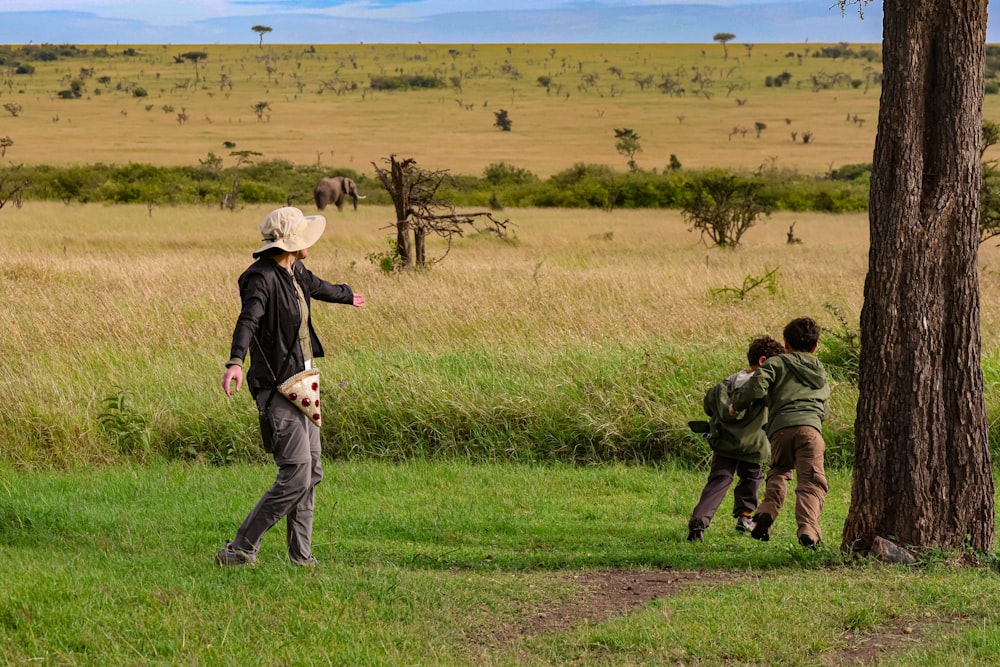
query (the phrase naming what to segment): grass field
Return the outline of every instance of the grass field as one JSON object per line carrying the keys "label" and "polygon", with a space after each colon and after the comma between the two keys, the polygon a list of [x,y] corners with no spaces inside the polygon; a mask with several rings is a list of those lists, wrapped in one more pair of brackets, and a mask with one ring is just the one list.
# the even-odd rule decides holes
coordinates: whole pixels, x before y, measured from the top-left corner
{"label": "grass field", "polygon": [[[0,376],[5,377],[0,423],[0,664],[729,665],[979,665],[1000,663],[995,564],[969,568],[961,553],[925,553],[914,569],[845,561],[837,549],[848,505],[856,387],[834,377],[831,416],[825,427],[832,487],[822,521],[826,546],[815,553],[797,547],[790,515],[780,517],[773,541],[760,544],[734,533],[724,504],[703,545],[684,542],[686,520],[704,481],[705,445],[686,430],[709,386],[744,364],[746,342],[761,331],[777,335],[790,317],[812,314],[827,330],[826,341],[857,325],[867,264],[868,228],[866,215],[777,214],[749,232],[736,253],[706,248],[675,211],[510,210],[511,238],[471,233],[427,273],[386,276],[366,256],[386,249],[393,213],[382,205],[336,214],[307,262],[321,277],[349,283],[369,299],[364,310],[317,306],[313,317],[323,342],[325,482],[318,489],[315,571],[291,569],[283,556],[282,525],[266,536],[258,568],[220,571],[211,559],[274,474],[262,451],[249,395],[226,399],[218,386],[239,304],[235,281],[259,241],[256,226],[270,208],[103,206],[31,201],[0,210]],[[210,154],[250,149],[269,159],[369,170],[390,153],[462,174],[501,160],[544,176],[584,161],[626,167],[614,148],[614,128],[632,127],[642,139],[639,167],[663,169],[673,153],[685,167],[786,168],[818,173],[871,159],[878,104],[877,61],[812,57],[823,45],[729,45],[728,60],[716,45],[510,45],[138,46],[137,52],[37,63],[34,75],[7,75],[0,89],[0,136],[14,140],[4,159],[13,164],[151,163],[193,165]],[[983,359],[991,441],[1000,443],[1000,249],[981,248]],[[373,92],[370,76],[418,73],[449,81],[448,89]],[[743,301],[716,293],[775,269],[775,291],[753,290]],[[507,109],[515,125],[508,134],[492,126],[498,109]],[[665,95],[654,86],[671,81],[686,88],[684,96]],[[814,91],[811,81],[840,74],[840,84]],[[80,99],[58,98],[75,79],[83,84]],[[788,71],[789,85],[767,88],[764,79]],[[208,54],[198,65],[174,57],[191,50]],[[641,91],[636,79],[652,75],[654,88]],[[784,242],[792,223],[801,245]],[[259,120],[251,107],[268,102]]]}
{"label": "grass field", "polygon": [[[328,451],[340,456],[435,456],[493,460],[642,460],[697,457],[697,445],[684,423],[701,415],[701,397],[708,387],[744,364],[746,342],[761,331],[779,335],[787,319],[808,313],[834,332],[841,327],[827,305],[839,309],[851,329],[856,329],[866,265],[866,216],[775,215],[747,233],[743,249],[731,252],[705,248],[674,211],[512,210],[512,241],[471,234],[427,274],[387,276],[364,257],[385,247],[390,209],[366,205],[358,212],[332,213],[327,233],[311,254],[309,266],[320,275],[350,284],[370,300],[364,309],[317,306],[313,319],[329,353],[321,363],[328,410],[323,431]],[[248,395],[227,400],[218,386],[239,304],[235,281],[258,242],[256,228],[267,207],[234,213],[199,207],[146,208],[27,202],[23,208],[5,208],[0,219],[10,233],[0,236],[0,285],[10,306],[0,325],[0,370],[8,380],[8,398],[0,406],[2,459],[20,467],[147,459],[157,456],[225,461],[260,457],[253,408]],[[987,245],[982,254],[984,360],[989,415],[998,414],[998,249]],[[856,391],[849,382],[836,381],[826,434],[834,460],[849,460]],[[741,300],[713,295],[713,290],[735,286],[770,269],[778,270],[774,294],[760,288]],[[787,245],[784,234],[793,221],[803,244]],[[109,398],[125,402],[109,410]]]}
{"label": "grass field", "polygon": [[849,475],[834,471],[822,523],[831,547],[811,552],[796,546],[791,516],[780,516],[771,542],[761,544],[735,532],[725,503],[702,544],[686,543],[686,520],[703,483],[703,475],[668,467],[626,466],[574,467],[357,462],[327,462],[324,482],[319,486],[314,544],[320,567],[304,571],[290,567],[284,553],[282,524],[265,536],[257,568],[222,571],[211,558],[271,476],[270,467],[153,466],[28,474],[0,471],[0,664],[104,664],[565,665],[986,665],[1000,661],[996,575],[990,568],[956,567],[955,554],[926,554],[917,568],[844,563],[836,549],[849,495]]}
{"label": "grass field", "polygon": [[[0,90],[0,104],[21,107],[17,117],[1,111],[0,135],[14,140],[6,158],[24,164],[140,163],[194,165],[211,152],[230,160],[229,150],[254,150],[266,158],[350,168],[366,173],[391,154],[415,158],[426,167],[479,175],[488,164],[504,161],[545,177],[580,162],[611,165],[624,171],[627,159],[615,153],[614,128],[632,128],[641,138],[642,152],[635,158],[641,169],[664,169],[674,154],[685,168],[728,166],[752,170],[764,165],[823,173],[834,167],[871,161],[880,91],[878,49],[870,45],[851,45],[852,58],[818,57],[825,45],[756,45],[749,54],[743,45],[732,44],[725,59],[721,45],[621,44],[579,45],[263,45],[113,45],[107,55],[82,57],[34,63],[34,74],[10,75]],[[372,76],[429,76],[444,82],[443,88],[385,91],[372,89]],[[510,133],[497,130],[494,113],[505,108],[514,124]],[[81,82],[80,99],[60,99],[74,80]],[[788,74],[787,84],[767,87],[766,80]],[[203,52],[196,65],[180,54]],[[998,107],[993,99],[986,99],[986,117]],[[264,101],[268,106],[259,118],[253,107]],[[137,87],[147,91],[146,97],[134,97]],[[756,137],[757,122],[767,127]]]}
{"label": "grass field", "polygon": [[[778,216],[748,233],[744,251],[707,250],[674,212],[531,210],[512,211],[512,242],[474,235],[460,241],[444,261],[425,274],[387,276],[364,257],[385,247],[391,209],[370,206],[330,217],[329,230],[311,254],[309,265],[319,275],[348,283],[369,299],[364,310],[317,306],[313,318],[329,355],[321,364],[328,410],[324,428],[327,449],[340,455],[500,457],[519,460],[649,458],[690,454],[693,441],[684,423],[700,414],[703,391],[744,364],[746,342],[764,330],[777,335],[787,319],[807,312],[830,326],[823,304],[834,303],[856,322],[863,280],[866,241],[864,216],[795,218],[803,244],[789,247],[783,239],[791,217]],[[248,395],[227,400],[218,386],[239,304],[235,281],[258,242],[256,228],[267,209],[247,209],[235,214],[212,208],[166,208],[83,206],[33,202],[1,211],[4,226],[18,232],[0,237],[0,284],[11,306],[0,324],[1,363],[12,397],[0,406],[3,459],[18,466],[63,465],[164,455],[222,460],[259,456],[254,413]],[[743,302],[712,296],[711,289],[741,285],[746,275],[761,275],[767,267],[779,269],[776,294],[752,294]],[[854,390],[848,384],[836,389],[830,438],[852,426]],[[126,399],[110,427],[102,424],[109,397]]]}

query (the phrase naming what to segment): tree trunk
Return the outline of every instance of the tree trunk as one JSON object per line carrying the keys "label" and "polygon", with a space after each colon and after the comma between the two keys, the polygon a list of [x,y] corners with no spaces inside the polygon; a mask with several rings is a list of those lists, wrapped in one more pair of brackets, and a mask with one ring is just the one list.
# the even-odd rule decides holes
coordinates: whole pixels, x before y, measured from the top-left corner
{"label": "tree trunk", "polygon": [[409,206],[408,195],[408,185],[403,165],[396,160],[394,155],[390,157],[392,187],[390,193],[395,209],[397,220],[396,224],[397,234],[396,250],[402,264],[404,268],[412,265],[412,256],[410,236]]}
{"label": "tree trunk", "polygon": [[994,529],[993,484],[983,392],[978,271],[978,235],[981,134],[987,0],[883,0],[883,42],[884,80],[871,182],[869,271],[865,283],[861,325],[862,338],[852,497],[841,547],[867,553],[877,535],[908,546],[951,548],[966,546],[985,552],[992,548]]}
{"label": "tree trunk", "polygon": [[396,251],[404,268],[412,265],[412,256],[410,236],[410,223],[408,219],[404,217],[399,219],[396,225],[397,233]]}
{"label": "tree trunk", "polygon": [[414,243],[415,265],[417,267],[424,267],[426,264],[426,247],[425,245],[426,233],[423,229],[415,228],[414,231]]}

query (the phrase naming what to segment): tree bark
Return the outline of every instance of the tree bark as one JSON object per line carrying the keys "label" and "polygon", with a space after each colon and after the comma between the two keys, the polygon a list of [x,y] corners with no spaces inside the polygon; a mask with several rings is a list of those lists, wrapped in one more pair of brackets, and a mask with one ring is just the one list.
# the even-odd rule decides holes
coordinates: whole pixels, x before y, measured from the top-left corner
{"label": "tree bark", "polygon": [[426,267],[426,232],[420,228],[414,228],[414,256],[415,266],[420,267]]}
{"label": "tree bark", "polygon": [[404,165],[396,160],[394,154],[390,159],[390,174],[391,182],[387,183],[383,172],[379,172],[379,176],[389,191],[397,217],[396,228],[397,232],[396,251],[401,263],[404,268],[412,265],[412,254],[410,236],[408,185]]}
{"label": "tree bark", "polygon": [[993,484],[983,391],[978,270],[980,159],[987,0],[883,0],[883,40],[884,79],[871,181],[869,270],[865,284],[861,323],[862,342],[855,440],[854,482],[850,507],[843,534],[843,549],[867,552],[878,535],[907,546],[951,548],[966,546],[984,553],[992,548],[994,532]]}

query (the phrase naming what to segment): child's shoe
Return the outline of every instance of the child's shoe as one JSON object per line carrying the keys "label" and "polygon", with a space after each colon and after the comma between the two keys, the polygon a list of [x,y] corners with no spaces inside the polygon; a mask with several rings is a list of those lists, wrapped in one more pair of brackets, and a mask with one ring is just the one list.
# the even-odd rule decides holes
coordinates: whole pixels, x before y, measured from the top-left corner
{"label": "child's shoe", "polygon": [[757,513],[752,518],[755,525],[751,531],[751,538],[761,541],[769,541],[770,537],[770,528],[774,520],[772,516],[766,513]]}
{"label": "child's shoe", "polygon": [[688,526],[689,532],[688,531],[687,541],[692,542],[704,542],[704,537],[703,537],[705,528],[700,520],[692,518],[689,522]]}
{"label": "child's shoe", "polygon": [[806,548],[813,550],[817,550],[819,541],[815,539],[812,536],[805,534],[798,536],[798,541],[800,545]]}

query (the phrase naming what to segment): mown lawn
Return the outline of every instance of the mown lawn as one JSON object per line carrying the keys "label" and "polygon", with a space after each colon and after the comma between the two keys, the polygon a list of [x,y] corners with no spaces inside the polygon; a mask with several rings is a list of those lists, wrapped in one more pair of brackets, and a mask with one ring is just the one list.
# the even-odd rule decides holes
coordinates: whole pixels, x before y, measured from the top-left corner
{"label": "mown lawn", "polygon": [[[813,554],[796,546],[791,515],[780,516],[772,542],[761,544],[734,532],[724,504],[703,545],[686,543],[685,523],[705,474],[676,468],[618,465],[583,467],[420,462],[406,463],[328,461],[318,498],[314,543],[320,566],[314,570],[294,569],[283,554],[283,523],[266,536],[257,568],[221,570],[211,559],[273,476],[271,466],[155,465],[57,472],[0,472],[0,662],[7,664],[490,664],[841,664],[852,651],[886,653],[880,664],[991,664],[1000,659],[996,610],[1000,601],[995,570],[952,566],[957,554],[927,554],[918,567],[907,569],[846,561],[836,548],[849,497],[849,473],[836,471],[823,521],[828,546]],[[647,604],[620,594],[628,578],[662,586],[661,597]],[[594,597],[604,581],[605,597]]]}

